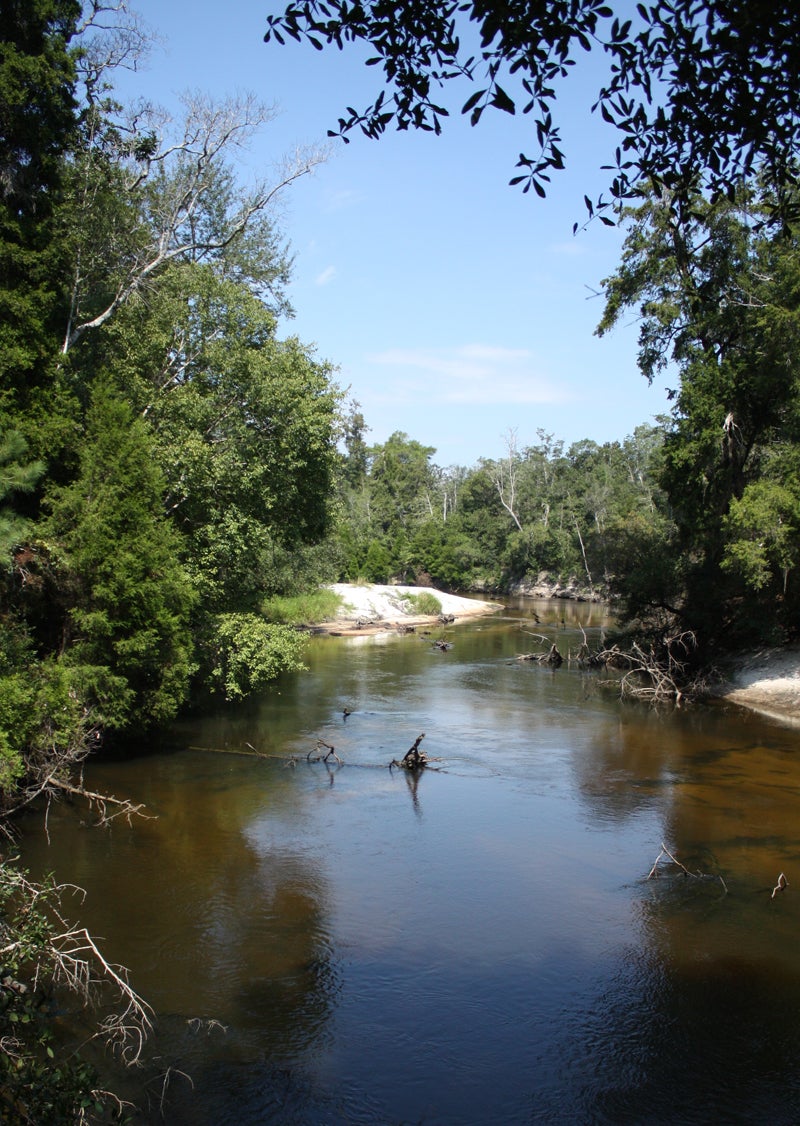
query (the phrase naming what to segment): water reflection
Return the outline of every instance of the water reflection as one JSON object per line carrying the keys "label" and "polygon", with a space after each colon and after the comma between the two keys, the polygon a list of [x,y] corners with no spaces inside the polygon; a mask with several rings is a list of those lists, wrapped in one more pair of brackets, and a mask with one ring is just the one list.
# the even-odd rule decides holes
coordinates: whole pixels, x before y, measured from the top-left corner
{"label": "water reflection", "polygon": [[[799,856],[796,733],[720,708],[661,714],[621,705],[598,691],[595,679],[567,665],[555,671],[515,659],[530,646],[522,606],[505,615],[456,628],[451,651],[437,654],[420,638],[311,642],[310,668],[255,705],[188,722],[175,734],[183,750],[92,768],[92,785],[143,800],[159,819],[100,835],[88,832],[64,806],[50,815],[51,848],[34,821],[24,861],[87,887],[86,918],[160,1013],[145,1120],[175,1123],[297,1126],[330,1123],[628,1123],[795,1122],[800,1120],[800,966],[794,889]],[[565,650],[604,623],[599,608],[536,604],[534,627]],[[646,879],[663,840],[690,869],[723,874],[726,882],[685,878],[668,869]],[[389,770],[421,732],[441,771]],[[335,747],[344,764],[307,761],[318,740]],[[769,896],[781,869],[791,886],[774,901]],[[158,1116],[167,1066],[174,1077]],[[253,747],[267,759],[238,754]]]}

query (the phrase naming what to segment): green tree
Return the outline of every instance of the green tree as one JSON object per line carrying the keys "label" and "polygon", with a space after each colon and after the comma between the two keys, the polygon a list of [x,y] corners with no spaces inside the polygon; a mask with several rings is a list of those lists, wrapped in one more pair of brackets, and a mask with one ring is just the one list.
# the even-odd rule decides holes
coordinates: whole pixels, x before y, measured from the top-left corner
{"label": "green tree", "polygon": [[57,491],[52,501],[52,515],[45,530],[64,551],[59,567],[62,598],[67,614],[64,622],[67,644],[63,660],[80,671],[86,698],[106,726],[123,730],[133,724],[148,727],[172,719],[188,697],[189,679],[194,667],[189,621],[194,595],[180,558],[180,541],[163,513],[164,480],[156,460],[154,442],[144,422],[135,418],[129,405],[113,390],[98,384],[88,414],[79,475],[74,484]]}
{"label": "green tree", "polygon": [[[297,339],[277,340],[274,315],[244,284],[219,277],[210,265],[173,265],[154,286],[148,301],[131,301],[108,330],[105,360],[114,366],[135,408],[153,430],[157,458],[166,479],[165,507],[182,538],[181,555],[193,577],[203,608],[211,613],[255,611],[265,594],[275,593],[281,583],[274,566],[276,553],[320,541],[330,527],[334,476],[338,459],[335,442],[339,396],[327,364],[319,363]],[[287,579],[296,565],[283,554]]]}
{"label": "green tree", "polygon": [[432,515],[435,490],[435,473],[430,459],[436,451],[410,438],[405,432],[396,431],[384,443],[370,448],[370,502],[372,518],[383,533],[392,539],[402,528],[407,534],[418,520]]}
{"label": "green tree", "polygon": [[13,502],[15,495],[31,492],[45,469],[43,462],[28,462],[26,458],[27,444],[19,432],[12,430],[0,431],[0,566],[10,565],[10,554],[14,547],[20,544],[29,527],[29,522],[14,509]]}
{"label": "green tree", "polygon": [[14,408],[26,401],[31,389],[44,381],[54,355],[57,324],[64,311],[66,264],[63,245],[58,237],[55,217],[61,196],[65,153],[69,151],[76,127],[75,72],[69,45],[81,10],[76,0],[4,0],[0,5],[0,410]]}
{"label": "green tree", "polygon": [[[619,269],[606,284],[607,306],[599,331],[607,331],[630,306],[641,312],[640,367],[647,377],[671,363],[679,375],[672,418],[664,440],[660,478],[677,530],[676,545],[684,564],[671,573],[684,584],[665,600],[681,608],[682,621],[701,632],[705,645],[739,642],[752,625],[742,614],[742,576],[749,572],[751,583],[759,571],[751,548],[743,547],[756,512],[769,513],[779,493],[758,484],[765,476],[781,487],[795,464],[800,427],[800,337],[800,259],[796,240],[788,232],[770,233],[757,225],[758,213],[745,193],[739,203],[695,201],[692,209],[679,218],[659,197],[636,210]],[[781,620],[788,629],[792,618],[790,604],[763,606],[757,615],[765,629]],[[729,536],[739,539],[739,548],[725,547]]]}
{"label": "green tree", "polygon": [[[301,0],[268,17],[267,41],[306,40],[320,51],[326,45],[364,44],[370,53],[365,63],[382,67],[386,86],[365,111],[348,108],[336,131],[343,137],[358,127],[369,137],[379,137],[390,124],[439,132],[450,110],[441,103],[443,87],[468,81],[474,87],[460,108],[474,126],[488,109],[529,116],[534,155],[521,154],[512,181],[545,196],[551,173],[565,167],[557,118],[557,90],[586,51],[601,50],[609,60],[608,75],[592,107],[621,133],[619,147],[610,156],[612,202],[631,198],[645,182],[668,188],[676,205],[691,199],[699,187],[717,198],[732,192],[741,179],[759,171],[773,188],[775,209],[783,217],[798,210],[791,186],[796,183],[800,121],[796,112],[796,75],[800,73],[800,11],[790,2],[771,4],[722,0],[682,0],[637,7],[608,0],[532,0],[524,5],[506,0],[435,0],[422,6],[389,4],[376,0],[354,5],[345,0]],[[596,206],[586,197],[590,214]]]}

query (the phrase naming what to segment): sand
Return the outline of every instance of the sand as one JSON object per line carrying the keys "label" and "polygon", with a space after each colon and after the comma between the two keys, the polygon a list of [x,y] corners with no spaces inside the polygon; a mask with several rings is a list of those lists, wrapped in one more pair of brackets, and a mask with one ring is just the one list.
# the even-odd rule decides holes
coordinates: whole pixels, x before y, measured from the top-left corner
{"label": "sand", "polygon": [[315,627],[315,631],[336,634],[374,633],[406,627],[438,623],[438,616],[418,615],[404,596],[429,592],[439,600],[443,614],[453,615],[456,620],[490,614],[502,608],[502,604],[458,596],[425,587],[374,584],[368,585],[334,584],[329,588],[343,597],[343,604],[335,620]]}

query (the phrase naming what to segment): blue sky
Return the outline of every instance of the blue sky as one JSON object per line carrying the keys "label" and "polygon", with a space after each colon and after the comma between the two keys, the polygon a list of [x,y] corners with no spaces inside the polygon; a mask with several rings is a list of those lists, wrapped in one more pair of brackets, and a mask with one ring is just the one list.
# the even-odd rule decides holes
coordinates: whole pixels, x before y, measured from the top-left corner
{"label": "blue sky", "polygon": [[[395,131],[374,142],[355,134],[349,146],[325,137],[347,105],[364,108],[380,87],[380,68],[365,68],[356,53],[262,42],[269,0],[242,0],[225,6],[205,0],[133,0],[134,8],[161,39],[143,69],[117,83],[122,97],[143,96],[176,111],[179,94],[192,89],[217,97],[253,92],[280,111],[241,158],[242,178],[266,173],[298,145],[328,145],[331,156],[314,173],[293,185],[282,199],[281,221],[295,258],[290,297],[297,315],[280,330],[298,336],[338,369],[336,379],[359,404],[370,428],[368,441],[381,442],[397,429],[434,448],[436,465],[473,465],[481,457],[499,457],[512,429],[520,446],[535,443],[539,428],[564,440],[620,440],[670,407],[663,386],[648,386],[635,363],[637,328],[633,318],[602,339],[593,336],[603,299],[591,296],[618,263],[622,235],[596,222],[574,237],[571,225],[585,218],[583,195],[596,196],[608,183],[601,170],[619,139],[589,108],[600,85],[602,59],[587,59],[566,84],[558,107],[568,171],[555,174],[547,201],[508,186],[518,152],[535,150],[529,118],[488,111],[476,129],[454,112],[442,136]],[[456,110],[470,93],[466,86],[447,99]]]}

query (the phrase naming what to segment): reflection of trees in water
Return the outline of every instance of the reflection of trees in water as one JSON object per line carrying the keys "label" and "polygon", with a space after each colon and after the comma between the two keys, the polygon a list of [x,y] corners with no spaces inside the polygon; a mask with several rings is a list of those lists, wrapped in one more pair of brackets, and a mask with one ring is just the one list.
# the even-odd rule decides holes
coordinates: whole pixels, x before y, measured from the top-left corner
{"label": "reflection of trees in water", "polygon": [[[269,1061],[279,1065],[313,1051],[323,1042],[339,986],[338,970],[331,954],[329,913],[324,869],[293,837],[281,840],[281,821],[302,825],[304,792],[283,765],[223,756],[186,755],[138,762],[138,786],[134,766],[116,770],[114,788],[125,789],[124,774],[158,817],[101,837],[80,827],[72,813],[54,809],[49,826],[52,848],[42,851],[41,866],[58,870],[58,858],[64,858],[64,873],[87,886],[88,896],[80,916],[93,932],[102,936],[114,960],[130,967],[132,984],[157,1008],[159,1026],[147,1052],[152,1062],[140,1077],[152,1089],[158,1089],[157,1077],[167,1067],[186,1071],[198,1091],[208,1068]],[[273,840],[256,840],[247,833],[256,818],[279,827]],[[171,1089],[167,1121],[179,1102],[196,1099],[175,1076]]]}
{"label": "reflection of trees in water", "polygon": [[797,1122],[800,1118],[800,974],[795,950],[799,908],[785,895],[780,902],[769,899],[779,871],[790,869],[798,854],[796,797],[787,785],[790,747],[788,737],[745,722],[737,730],[712,712],[661,717],[635,707],[596,729],[590,745],[574,753],[573,767],[581,795],[598,820],[622,824],[645,808],[658,806],[663,839],[691,872],[723,873],[728,892],[717,879],[690,879],[668,864],[654,881],[644,879],[660,847],[653,841],[653,855],[644,856],[637,886],[639,942],[589,1009],[575,1014],[572,1035],[588,1056],[576,1070],[584,1086],[578,1118],[595,1122]]}
{"label": "reflection of trees in water", "polygon": [[666,789],[671,784],[667,773],[672,754],[670,739],[664,738],[659,719],[644,709],[634,708],[627,714],[612,714],[606,720],[599,715],[590,740],[573,751],[573,769],[581,797],[601,820],[623,821],[635,814],[668,801]]}
{"label": "reflection of trees in water", "polygon": [[739,958],[732,951],[726,959],[674,962],[646,947],[644,953],[631,952],[603,980],[597,993],[569,1014],[542,1062],[551,1062],[558,1081],[550,1103],[545,1085],[536,1121],[557,1122],[565,1088],[573,1102],[570,1120],[600,1124],[639,1123],[668,1126],[678,1123],[796,1123],[800,1111],[798,1057],[800,1037],[796,1016],[800,983],[794,974],[790,980],[773,976],[768,967]]}

